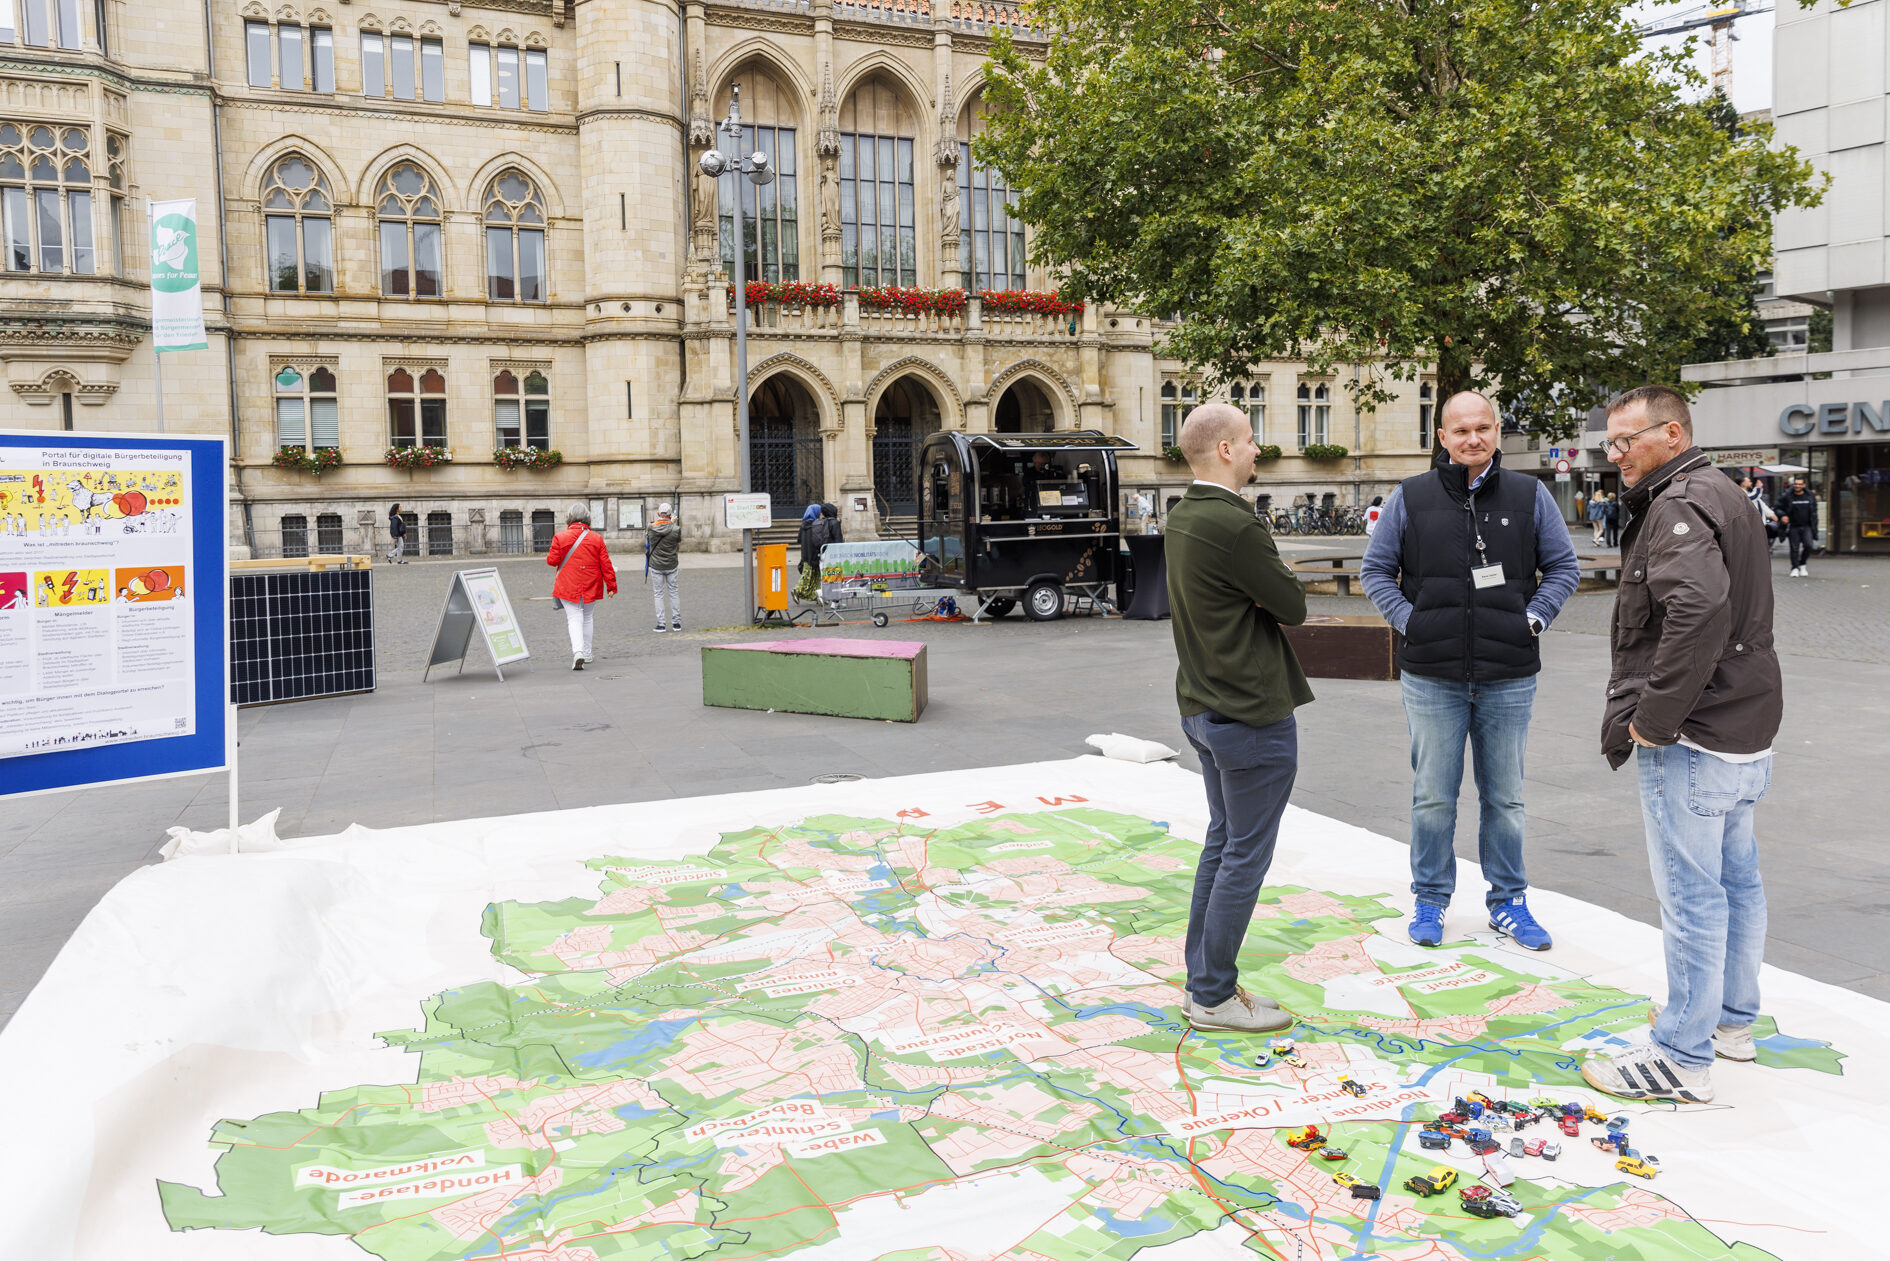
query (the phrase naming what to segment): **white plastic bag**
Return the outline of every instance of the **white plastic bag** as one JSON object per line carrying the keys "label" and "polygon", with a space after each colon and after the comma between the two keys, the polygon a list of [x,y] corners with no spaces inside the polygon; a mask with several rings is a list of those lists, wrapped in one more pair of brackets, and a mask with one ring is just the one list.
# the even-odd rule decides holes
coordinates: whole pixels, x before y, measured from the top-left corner
{"label": "white plastic bag", "polygon": [[275,825],[282,808],[278,808],[248,824],[240,825],[234,837],[228,827],[200,833],[181,826],[169,828],[167,834],[170,838],[159,850],[165,861],[188,856],[270,851],[283,848],[285,843],[275,835]]}
{"label": "white plastic bag", "polygon": [[1095,748],[1105,757],[1139,763],[1145,763],[1177,757],[1177,751],[1159,743],[1118,733],[1094,734],[1087,738],[1086,743]]}

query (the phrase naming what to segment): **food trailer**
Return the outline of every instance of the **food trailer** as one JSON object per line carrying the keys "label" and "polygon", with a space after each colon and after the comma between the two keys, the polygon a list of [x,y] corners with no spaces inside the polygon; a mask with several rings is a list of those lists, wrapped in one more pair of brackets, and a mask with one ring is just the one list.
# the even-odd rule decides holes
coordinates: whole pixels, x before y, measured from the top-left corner
{"label": "food trailer", "polygon": [[1118,579],[1120,535],[1116,452],[1138,448],[1127,440],[1090,430],[1030,434],[939,432],[927,439],[920,452],[918,546],[926,561],[925,586],[964,590],[971,598],[973,620],[1006,615],[1021,602],[1028,618],[1045,622],[1063,616],[1068,599],[1113,600]]}

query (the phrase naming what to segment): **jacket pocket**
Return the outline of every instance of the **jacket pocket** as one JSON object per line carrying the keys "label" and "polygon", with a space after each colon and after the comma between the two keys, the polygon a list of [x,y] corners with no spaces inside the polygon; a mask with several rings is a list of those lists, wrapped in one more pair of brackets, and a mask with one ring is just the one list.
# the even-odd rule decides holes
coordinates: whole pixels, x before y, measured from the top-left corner
{"label": "jacket pocket", "polygon": [[1615,620],[1619,627],[1638,629],[1646,626],[1651,616],[1653,600],[1645,578],[1645,562],[1643,557],[1625,563],[1617,593]]}

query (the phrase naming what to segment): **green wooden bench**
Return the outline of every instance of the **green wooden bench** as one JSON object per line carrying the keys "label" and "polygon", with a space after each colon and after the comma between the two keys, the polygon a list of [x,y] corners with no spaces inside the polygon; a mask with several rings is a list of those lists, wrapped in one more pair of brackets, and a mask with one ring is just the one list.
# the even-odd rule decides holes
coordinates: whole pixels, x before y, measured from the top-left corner
{"label": "green wooden bench", "polygon": [[704,646],[701,654],[704,705],[913,722],[917,720],[928,702],[926,648],[923,642],[830,638],[807,638]]}

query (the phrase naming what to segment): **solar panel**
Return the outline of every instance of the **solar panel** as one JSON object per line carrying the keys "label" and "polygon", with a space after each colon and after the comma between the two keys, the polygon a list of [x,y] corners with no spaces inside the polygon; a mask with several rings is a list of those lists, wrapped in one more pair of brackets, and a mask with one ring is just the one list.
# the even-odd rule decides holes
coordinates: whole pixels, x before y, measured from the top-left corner
{"label": "solar panel", "polygon": [[343,569],[317,572],[239,573],[233,577],[231,613],[231,695],[234,705],[252,705],[371,691],[376,687],[371,570]]}

